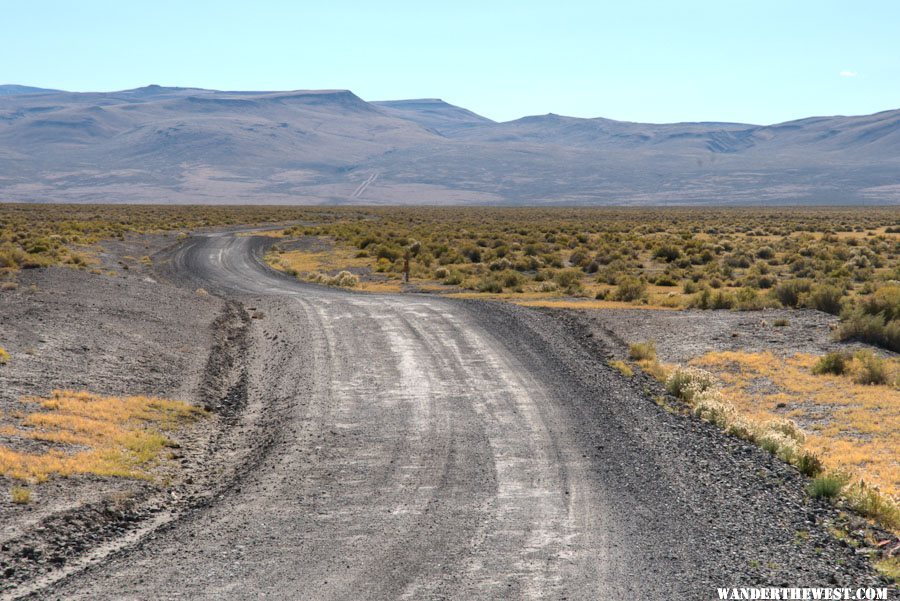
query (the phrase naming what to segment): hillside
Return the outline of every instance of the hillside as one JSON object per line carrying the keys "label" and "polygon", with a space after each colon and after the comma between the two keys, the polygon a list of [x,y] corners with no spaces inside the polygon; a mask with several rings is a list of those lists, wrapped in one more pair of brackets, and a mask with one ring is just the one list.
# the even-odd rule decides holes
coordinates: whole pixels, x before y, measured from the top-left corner
{"label": "hillside", "polygon": [[0,201],[214,203],[641,204],[894,204],[900,201],[900,110],[855,117],[817,117],[768,126],[728,123],[649,124],[545,115],[498,123],[437,99],[367,102],[348,91],[234,92],[153,86],[111,93],[74,93],[6,85],[0,87]]}

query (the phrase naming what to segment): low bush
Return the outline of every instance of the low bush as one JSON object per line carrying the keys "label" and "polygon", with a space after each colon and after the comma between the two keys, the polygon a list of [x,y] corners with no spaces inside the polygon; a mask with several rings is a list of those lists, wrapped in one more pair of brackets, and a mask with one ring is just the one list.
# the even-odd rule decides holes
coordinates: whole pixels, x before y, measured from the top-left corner
{"label": "low bush", "polygon": [[797,279],[795,280],[790,280],[779,283],[774,289],[774,295],[783,306],[795,308],[799,306],[803,296],[810,291],[812,284],[810,280],[804,279]]}
{"label": "low bush", "polygon": [[322,273],[313,273],[308,278],[309,281],[329,286],[351,288],[358,285],[359,281],[357,276],[347,271],[342,271],[334,276],[330,276]]}
{"label": "low bush", "polygon": [[455,270],[451,270],[445,277],[442,282],[446,285],[458,285],[462,284],[464,280],[464,275],[460,272]]}
{"label": "low bush", "polygon": [[712,374],[696,367],[679,367],[675,368],[669,376],[666,382],[666,389],[670,394],[688,402],[692,402],[697,395],[710,389],[714,386],[715,380]]}
{"label": "low bush", "polygon": [[647,296],[646,283],[638,278],[630,277],[625,277],[620,280],[615,294],[615,299],[621,301],[632,302],[644,299]]}
{"label": "low bush", "polygon": [[778,430],[765,429],[756,436],[756,443],[763,449],[782,460],[789,463],[795,463],[798,452],[797,441],[791,437]]}
{"label": "low bush", "polygon": [[814,478],[821,474],[824,469],[824,466],[820,458],[815,454],[808,452],[803,452],[798,455],[796,462],[796,466],[801,473],[807,477]]}
{"label": "low bush", "polygon": [[539,292],[554,292],[558,290],[559,286],[555,282],[551,281],[545,281],[540,283]]}
{"label": "low bush", "polygon": [[728,427],[735,419],[735,410],[731,404],[725,401],[724,397],[717,391],[712,389],[707,389],[691,394],[691,402],[693,406],[693,411],[695,415],[724,429]]}
{"label": "low bush", "polygon": [[883,385],[889,383],[889,370],[886,360],[878,356],[873,351],[866,349],[859,351],[855,354],[852,369],[852,373],[853,381],[858,384],[869,385]]}
{"label": "low bush", "polygon": [[819,359],[811,371],[817,375],[827,374],[842,375],[847,372],[852,358],[849,354],[842,352],[835,351],[828,353]]}
{"label": "low bush", "polygon": [[837,332],[837,339],[842,340],[856,340],[879,346],[900,353],[900,320],[885,321],[884,315],[880,314],[872,315],[857,309],[844,314],[841,325]]}
{"label": "low bush", "polygon": [[0,365],[4,365],[8,362],[10,358],[10,354],[2,347],[0,347]]}
{"label": "low bush", "polygon": [[894,285],[888,285],[877,289],[873,294],[865,298],[860,301],[860,307],[866,314],[873,315],[882,315],[885,321],[889,322],[900,317],[900,286]]}
{"label": "low bush", "polygon": [[806,305],[811,308],[834,315],[838,315],[842,312],[843,295],[843,291],[836,287],[828,285],[821,285],[813,288],[806,298]]}
{"label": "low bush", "polygon": [[766,430],[779,433],[789,438],[797,443],[803,443],[807,437],[794,421],[787,419],[776,419],[768,422],[765,426]]}
{"label": "low bush", "polygon": [[484,293],[501,293],[503,290],[503,285],[495,276],[491,275],[483,278],[476,284],[476,291]]}
{"label": "low bush", "polygon": [[581,279],[582,272],[577,269],[571,268],[557,271],[554,275],[554,280],[560,288],[566,289],[570,293],[574,292],[581,288],[580,278]]}

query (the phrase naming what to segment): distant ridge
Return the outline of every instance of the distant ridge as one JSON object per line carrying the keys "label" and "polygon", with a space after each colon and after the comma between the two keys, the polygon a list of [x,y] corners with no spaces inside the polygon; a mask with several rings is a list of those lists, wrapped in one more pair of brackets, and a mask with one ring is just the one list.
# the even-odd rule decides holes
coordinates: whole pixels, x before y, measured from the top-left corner
{"label": "distant ridge", "polygon": [[367,102],[348,90],[224,91],[154,85],[113,92],[77,93],[14,85],[0,85],[0,201],[67,202],[470,204],[664,205],[711,204],[900,204],[900,109],[859,116],[812,117],[773,125],[710,122],[650,124],[546,114],[499,123],[437,98]]}
{"label": "distant ridge", "polygon": [[45,93],[60,92],[58,90],[10,84],[6,84],[4,85],[0,85],[0,96],[8,96],[28,94],[41,94]]}

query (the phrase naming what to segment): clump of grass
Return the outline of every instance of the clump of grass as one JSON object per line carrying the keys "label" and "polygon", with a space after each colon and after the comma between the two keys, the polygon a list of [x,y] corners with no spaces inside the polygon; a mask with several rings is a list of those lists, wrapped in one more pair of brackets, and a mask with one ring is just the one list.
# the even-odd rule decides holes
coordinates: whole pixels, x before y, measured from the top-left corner
{"label": "clump of grass", "polygon": [[877,571],[890,581],[895,583],[900,582],[900,556],[895,556],[891,557],[886,557],[873,563],[873,564]]}
{"label": "clump of grass", "polygon": [[202,414],[202,410],[179,401],[140,396],[122,397],[96,395],[89,392],[55,391],[47,398],[29,398],[24,401],[40,410],[21,417],[18,427],[8,426],[0,428],[0,434],[6,437],[18,437],[46,443],[48,449],[45,453],[21,452],[0,445],[0,475],[20,480],[41,482],[53,475],[65,476],[82,473],[139,478],[149,478],[148,468],[168,443],[165,433]]}
{"label": "clump of grass", "polygon": [[11,499],[13,503],[22,505],[30,503],[32,498],[31,496],[31,492],[28,488],[21,486],[13,486],[10,492]]}
{"label": "clump of grass", "polygon": [[900,506],[895,502],[875,488],[867,485],[864,481],[860,480],[846,485],[843,490],[843,494],[848,506],[859,514],[877,521],[884,526],[895,531],[900,530]]}
{"label": "clump of grass", "polygon": [[657,357],[655,342],[651,340],[647,340],[649,341],[634,343],[629,346],[629,359],[636,361],[655,361]]}
{"label": "clump of grass", "polygon": [[775,319],[773,322],[773,326],[776,327],[785,327],[789,325],[789,321],[787,319],[783,318],[778,318],[780,319]]}
{"label": "clump of grass", "polygon": [[198,296],[207,296],[209,295],[208,291],[201,287],[202,288],[197,288],[194,293]]}
{"label": "clump of grass", "polygon": [[836,351],[828,353],[819,359],[815,366],[813,367],[812,372],[817,375],[827,374],[842,375],[846,373],[849,369],[852,357],[847,353]]}
{"label": "clump of grass", "polygon": [[834,499],[839,495],[847,483],[847,478],[839,474],[830,473],[821,475],[813,479],[807,486],[807,490],[810,495],[815,498],[821,498]]}
{"label": "clump of grass", "polygon": [[0,347],[0,365],[4,365],[8,362],[10,358],[10,354],[2,347]]}
{"label": "clump of grass", "polygon": [[643,361],[639,363],[642,370],[650,375],[658,381],[664,383],[667,381],[671,368],[660,363],[657,359],[649,361]]}
{"label": "clump of grass", "polygon": [[608,363],[609,366],[617,370],[625,376],[630,378],[634,376],[634,372],[631,366],[623,361],[619,360],[613,360]]}

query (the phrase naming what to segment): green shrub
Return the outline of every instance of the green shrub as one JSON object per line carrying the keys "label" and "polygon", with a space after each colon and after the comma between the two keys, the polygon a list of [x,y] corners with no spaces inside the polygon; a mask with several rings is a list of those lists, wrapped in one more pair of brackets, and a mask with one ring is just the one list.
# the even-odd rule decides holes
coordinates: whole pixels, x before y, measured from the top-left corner
{"label": "green shrub", "polygon": [[886,322],[883,314],[872,315],[857,309],[843,315],[841,325],[837,332],[837,339],[842,340],[856,340],[880,346],[896,352],[900,352],[900,320],[894,320]]}
{"label": "green shrub", "polygon": [[670,263],[681,257],[681,252],[679,248],[671,245],[665,245],[656,249],[653,254],[654,258],[661,259]]}
{"label": "green shrub", "polygon": [[878,356],[871,350],[865,349],[858,351],[855,355],[855,362],[853,368],[853,379],[855,383],[866,385],[880,385],[887,384],[889,379],[889,373],[887,363],[884,359]]}
{"label": "green shrub", "polygon": [[774,288],[774,294],[781,304],[787,307],[798,307],[800,303],[802,296],[810,291],[812,285],[810,280],[802,279],[783,281]]}
{"label": "green shrub", "polygon": [[513,270],[506,270],[498,275],[502,284],[506,288],[520,288],[525,281],[525,277]]}
{"label": "green shrub", "polygon": [[756,257],[760,259],[767,260],[774,258],[775,254],[774,250],[770,247],[764,246],[758,249],[756,253]]}
{"label": "green shrub", "polygon": [[615,299],[620,301],[631,302],[637,301],[645,298],[647,294],[645,282],[637,278],[631,277],[625,277],[620,280],[615,295]]}
{"label": "green shrub", "polygon": [[811,481],[807,487],[808,493],[815,498],[826,498],[831,499],[837,497],[847,483],[846,477],[836,474],[825,474],[818,476]]}
{"label": "green shrub", "polygon": [[864,313],[871,315],[882,315],[886,323],[900,317],[900,286],[894,285],[890,285],[879,288],[872,294],[861,301],[860,306]]}
{"label": "green shrub", "polygon": [[813,367],[812,372],[817,375],[827,374],[842,375],[848,371],[851,359],[847,353],[835,351],[828,353],[819,359],[815,366]]}
{"label": "green shrub", "polygon": [[455,270],[451,270],[448,274],[443,280],[443,284],[448,285],[460,285],[464,281],[464,277],[462,273]]}
{"label": "green shrub", "polygon": [[806,299],[806,305],[811,308],[834,315],[839,315],[842,309],[843,295],[843,291],[836,287],[828,285],[821,285],[813,288]]}
{"label": "green shrub", "polygon": [[489,293],[501,293],[503,290],[503,285],[494,275],[484,277],[476,284],[476,289],[478,292]]}
{"label": "green shrub", "polygon": [[712,297],[710,301],[710,309],[717,310],[731,309],[737,304],[733,295],[719,289]]}
{"label": "green shrub", "polygon": [[580,281],[582,273],[580,270],[571,268],[569,269],[564,269],[557,271],[554,275],[554,280],[561,288],[570,289],[580,287]]}

